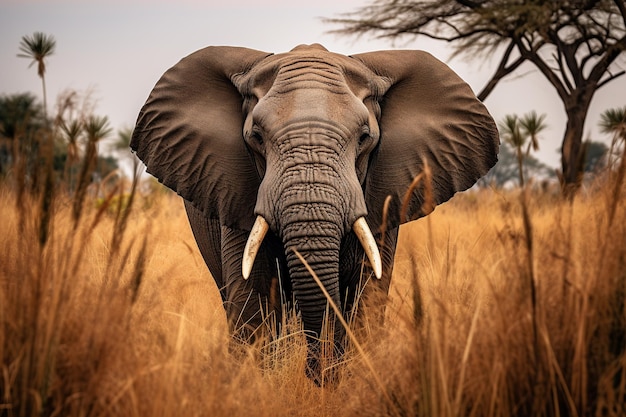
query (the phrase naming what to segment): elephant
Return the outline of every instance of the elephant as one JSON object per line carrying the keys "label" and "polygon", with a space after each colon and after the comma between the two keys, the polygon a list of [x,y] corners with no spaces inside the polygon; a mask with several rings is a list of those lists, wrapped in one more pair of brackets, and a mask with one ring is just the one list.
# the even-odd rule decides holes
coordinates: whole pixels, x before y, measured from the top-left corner
{"label": "elephant", "polygon": [[[428,196],[434,205],[444,203],[457,192],[468,189],[496,163],[500,137],[492,117],[467,84],[446,65],[425,51],[392,50],[346,55],[331,52],[319,44],[297,46],[289,52],[274,54],[242,47],[210,46],[188,55],[163,74],[140,111],[130,145],[151,174],[182,197],[193,234],[203,258],[218,287],[233,336],[248,341],[256,339],[272,314],[280,315],[285,303],[292,299],[307,336],[309,375],[319,375],[319,342],[324,327],[330,320],[340,356],[345,333],[329,305],[329,299],[347,315],[369,287],[385,295],[389,290],[399,225],[429,213],[423,207]],[[430,171],[430,186],[409,187],[426,168]],[[312,269],[322,285],[317,284],[307,266]]]}

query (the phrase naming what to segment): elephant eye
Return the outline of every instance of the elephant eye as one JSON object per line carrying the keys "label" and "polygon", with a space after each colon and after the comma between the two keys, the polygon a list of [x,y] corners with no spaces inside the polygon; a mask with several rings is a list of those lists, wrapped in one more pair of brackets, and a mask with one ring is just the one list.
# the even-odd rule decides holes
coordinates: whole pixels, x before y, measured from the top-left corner
{"label": "elephant eye", "polygon": [[359,138],[359,140],[358,142],[360,146],[364,145],[370,138],[369,129],[365,128],[364,129]]}
{"label": "elephant eye", "polygon": [[263,145],[263,139],[261,134],[257,131],[253,131],[250,136],[251,139],[259,145]]}

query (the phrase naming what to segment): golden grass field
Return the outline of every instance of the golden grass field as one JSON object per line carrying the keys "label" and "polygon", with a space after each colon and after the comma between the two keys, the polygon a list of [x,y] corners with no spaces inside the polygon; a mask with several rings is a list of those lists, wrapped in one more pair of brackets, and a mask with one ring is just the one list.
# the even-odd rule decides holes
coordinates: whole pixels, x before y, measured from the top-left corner
{"label": "golden grass field", "polygon": [[88,198],[85,210],[74,220],[71,200],[58,193],[52,203],[48,237],[42,235],[40,202],[25,195],[20,199],[6,187],[0,188],[0,371],[0,416],[455,416],[626,416],[626,206],[623,185],[611,183],[586,189],[572,203],[541,193],[490,190],[460,194],[427,217],[402,226],[385,328],[373,328],[358,341],[365,355],[349,351],[332,387],[318,388],[303,375],[306,346],[294,323],[291,332],[266,346],[252,346],[234,356],[229,350],[229,336],[218,292],[198,252],[180,198],[170,194],[148,198],[136,197],[131,210],[115,211],[115,203],[97,208]]}

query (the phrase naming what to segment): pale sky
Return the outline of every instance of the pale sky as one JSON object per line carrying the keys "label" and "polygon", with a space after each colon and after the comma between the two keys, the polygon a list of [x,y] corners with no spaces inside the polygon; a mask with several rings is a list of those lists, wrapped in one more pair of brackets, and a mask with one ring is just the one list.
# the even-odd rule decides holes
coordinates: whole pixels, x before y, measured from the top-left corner
{"label": "pale sky", "polygon": [[[209,45],[243,46],[269,52],[284,52],[299,44],[320,42],[331,51],[346,54],[394,48],[390,42],[363,37],[357,40],[326,34],[332,27],[322,22],[320,17],[335,17],[340,13],[354,10],[371,0],[313,0],[305,2],[293,0],[159,0],[0,0],[0,95],[28,92],[41,96],[41,83],[34,66],[28,69],[28,59],[17,57],[21,37],[39,31],[54,36],[57,42],[56,53],[48,59],[46,76],[49,110],[53,113],[56,97],[64,90],[90,91],[97,102],[95,114],[109,117],[113,129],[134,126],[137,114],[161,74],[187,54]],[[547,114],[548,129],[543,133],[539,158],[554,167],[559,165],[558,149],[561,143],[565,122],[564,111],[555,91],[534,68],[526,66],[523,75],[501,83],[484,102],[498,123],[507,113],[522,115],[532,110]],[[406,40],[395,47],[406,49],[424,49],[447,63],[478,93],[491,75],[497,63],[450,59],[450,51],[444,43],[419,38]],[[597,92],[585,127],[593,139],[608,142],[610,138],[599,133],[597,126],[600,113],[607,109],[626,105],[626,75]]]}

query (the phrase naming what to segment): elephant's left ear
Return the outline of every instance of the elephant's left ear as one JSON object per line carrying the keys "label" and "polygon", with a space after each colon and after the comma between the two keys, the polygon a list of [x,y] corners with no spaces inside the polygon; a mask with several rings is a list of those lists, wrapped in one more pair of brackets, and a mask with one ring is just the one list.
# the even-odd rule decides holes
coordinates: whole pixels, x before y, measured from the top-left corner
{"label": "elephant's left ear", "polygon": [[[380,77],[388,88],[381,97],[374,98],[380,106],[379,124],[380,128],[380,142],[378,151],[372,156],[366,182],[365,198],[368,209],[368,221],[373,228],[381,225],[385,200],[390,194],[391,202],[387,213],[388,227],[394,227],[428,213],[429,209],[423,210],[425,190],[422,184],[407,195],[412,182],[422,172],[427,164],[432,174],[432,203],[439,204],[448,200],[457,192],[469,188],[496,163],[499,144],[499,137],[495,123],[485,107],[476,97],[469,86],[447,66],[426,52],[401,50],[372,52],[353,56]],[[404,201],[405,217],[400,218]]]}

